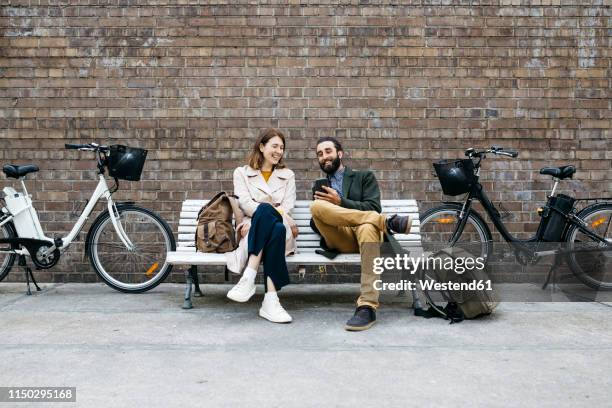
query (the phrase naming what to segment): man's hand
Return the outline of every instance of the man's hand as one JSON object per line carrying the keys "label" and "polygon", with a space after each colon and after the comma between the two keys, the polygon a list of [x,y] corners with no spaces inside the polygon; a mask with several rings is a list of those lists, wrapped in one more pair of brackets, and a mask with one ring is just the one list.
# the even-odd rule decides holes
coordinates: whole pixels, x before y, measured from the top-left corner
{"label": "man's hand", "polygon": [[330,202],[331,203],[336,205],[340,205],[341,203],[341,198],[338,193],[337,191],[330,187],[324,186],[321,187],[327,192],[325,193],[317,191],[315,193],[315,199],[319,199]]}

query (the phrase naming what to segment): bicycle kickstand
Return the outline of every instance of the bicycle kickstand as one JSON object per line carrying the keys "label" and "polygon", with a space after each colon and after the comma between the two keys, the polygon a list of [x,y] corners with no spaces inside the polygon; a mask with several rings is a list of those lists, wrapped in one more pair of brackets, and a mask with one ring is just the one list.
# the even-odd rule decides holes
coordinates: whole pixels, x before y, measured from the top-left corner
{"label": "bicycle kickstand", "polygon": [[542,287],[542,290],[545,290],[547,286],[551,283],[551,279],[552,277],[553,292],[556,286],[556,267],[560,265],[560,260],[559,262],[560,256],[556,253],[553,264],[550,269],[547,276],[545,281]]}
{"label": "bicycle kickstand", "polygon": [[33,275],[31,268],[28,267],[26,263],[25,256],[20,254],[19,258],[18,265],[24,268],[25,275],[26,281],[27,289],[26,293],[28,296],[33,294],[32,293],[30,287],[30,280],[31,280],[35,287],[37,291],[41,291],[41,289],[38,285]]}

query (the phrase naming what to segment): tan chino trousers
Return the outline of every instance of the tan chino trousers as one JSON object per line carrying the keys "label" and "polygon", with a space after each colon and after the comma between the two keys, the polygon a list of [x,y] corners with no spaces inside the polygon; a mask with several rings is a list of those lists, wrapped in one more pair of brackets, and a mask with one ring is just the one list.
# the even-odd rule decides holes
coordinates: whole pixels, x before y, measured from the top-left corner
{"label": "tan chino trousers", "polygon": [[380,277],[373,272],[372,260],[380,254],[379,245],[369,245],[363,246],[364,243],[382,243],[382,234],[385,230],[386,217],[374,211],[364,211],[344,208],[323,200],[316,200],[311,203],[310,208],[313,220],[316,226],[329,248],[335,249],[342,253],[361,253],[361,292],[357,302],[357,306],[367,305],[376,309],[379,305],[379,293],[374,287],[374,281]]}

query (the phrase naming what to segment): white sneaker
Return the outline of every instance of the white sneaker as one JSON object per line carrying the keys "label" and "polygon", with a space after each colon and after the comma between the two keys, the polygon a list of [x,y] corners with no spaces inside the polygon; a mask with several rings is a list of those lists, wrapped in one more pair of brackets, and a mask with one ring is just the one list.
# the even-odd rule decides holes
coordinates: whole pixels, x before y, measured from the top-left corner
{"label": "white sneaker", "polygon": [[259,310],[259,315],[264,318],[272,322],[277,323],[290,323],[292,320],[292,318],[286,311],[282,306],[277,298],[273,299],[266,299],[262,302],[262,306]]}
{"label": "white sneaker", "polygon": [[227,297],[232,300],[238,302],[245,302],[249,300],[255,293],[256,289],[255,283],[249,279],[243,276],[235,286],[227,293]]}

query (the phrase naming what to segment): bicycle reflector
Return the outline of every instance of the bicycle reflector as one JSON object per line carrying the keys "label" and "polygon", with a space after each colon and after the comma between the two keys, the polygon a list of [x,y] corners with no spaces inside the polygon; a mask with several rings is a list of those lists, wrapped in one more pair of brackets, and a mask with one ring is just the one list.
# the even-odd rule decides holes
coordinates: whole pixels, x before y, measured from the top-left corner
{"label": "bicycle reflector", "polygon": [[160,263],[156,262],[146,271],[145,275],[149,277],[153,274],[154,271],[158,268],[159,264]]}
{"label": "bicycle reflector", "polygon": [[455,222],[455,218],[453,217],[442,217],[434,219],[434,222],[442,224],[449,224]]}
{"label": "bicycle reflector", "polygon": [[606,217],[604,216],[605,217],[601,217],[591,222],[591,227],[594,228],[595,228],[602,224],[606,222]]}
{"label": "bicycle reflector", "polygon": [[147,154],[147,150],[138,148],[134,148],[122,145],[112,145],[110,148],[108,168],[110,176],[119,179],[130,181],[139,181],[146,158]]}

